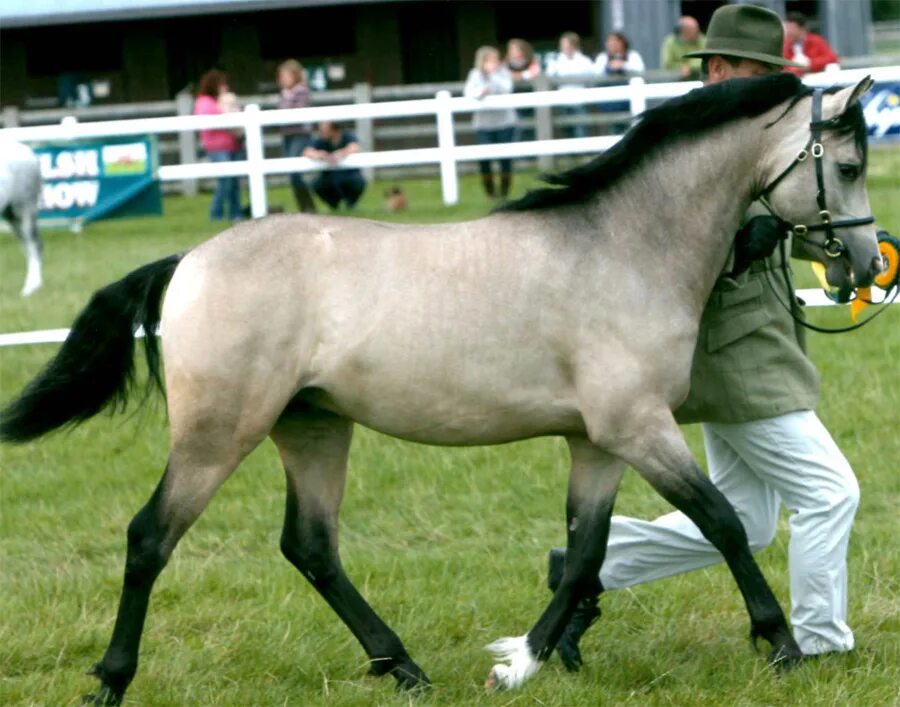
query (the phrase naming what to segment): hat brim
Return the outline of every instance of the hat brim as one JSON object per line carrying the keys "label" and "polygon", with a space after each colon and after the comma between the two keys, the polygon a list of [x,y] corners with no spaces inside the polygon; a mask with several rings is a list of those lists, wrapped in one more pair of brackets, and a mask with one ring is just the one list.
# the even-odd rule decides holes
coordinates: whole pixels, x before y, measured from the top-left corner
{"label": "hat brim", "polygon": [[692,58],[707,57],[716,55],[749,59],[769,64],[785,67],[804,68],[803,65],[788,60],[781,56],[757,52],[733,49],[707,49],[709,48],[685,53],[684,57]]}

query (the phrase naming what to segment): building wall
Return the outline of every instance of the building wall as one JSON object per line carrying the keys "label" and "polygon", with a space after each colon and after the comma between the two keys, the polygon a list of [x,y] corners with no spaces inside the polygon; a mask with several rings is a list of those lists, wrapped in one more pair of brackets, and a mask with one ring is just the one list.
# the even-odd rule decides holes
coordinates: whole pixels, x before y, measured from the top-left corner
{"label": "building wall", "polygon": [[[720,2],[702,3],[693,0],[559,0],[552,2],[449,2],[432,0],[412,2],[381,2],[146,20],[0,30],[0,57],[2,61],[2,104],[22,106],[28,98],[54,98],[61,72],[108,80],[112,91],[106,102],[164,100],[195,83],[204,71],[215,66],[227,70],[233,90],[244,95],[274,90],[274,72],[279,61],[292,57],[311,65],[342,64],[345,78],[331,82],[331,87],[345,87],[361,81],[379,85],[463,79],[471,67],[475,49],[484,44],[502,45],[509,37],[524,37],[542,51],[554,50],[560,32],[573,30],[582,35],[585,52],[594,55],[601,47],[603,35],[614,29],[624,29],[651,69],[657,67],[660,42],[684,8],[709,14]],[[817,10],[821,26],[840,52],[847,54],[870,51],[866,29],[871,19],[868,3],[839,0],[761,0],[777,11],[794,9]]]}

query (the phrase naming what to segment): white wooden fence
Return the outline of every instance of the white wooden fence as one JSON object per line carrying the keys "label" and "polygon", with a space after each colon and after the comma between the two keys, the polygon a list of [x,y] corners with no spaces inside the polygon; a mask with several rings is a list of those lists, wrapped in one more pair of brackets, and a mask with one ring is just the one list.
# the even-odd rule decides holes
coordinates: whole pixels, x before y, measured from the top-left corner
{"label": "white wooden fence", "polygon": [[[63,117],[62,124],[2,129],[0,137],[24,141],[64,141],[111,136],[192,132],[210,128],[241,129],[245,132],[246,160],[213,164],[206,162],[161,166],[158,175],[162,181],[245,175],[249,182],[251,209],[254,218],[267,214],[265,175],[327,170],[321,163],[303,157],[266,159],[263,150],[263,128],[268,127],[323,121],[367,120],[431,115],[437,124],[437,146],[432,148],[363,152],[352,155],[341,164],[345,167],[367,168],[429,164],[439,164],[444,204],[455,204],[459,199],[457,165],[461,161],[601,152],[619,140],[618,136],[558,139],[538,133],[537,140],[496,145],[459,146],[455,144],[454,118],[455,114],[510,107],[546,110],[553,106],[580,105],[627,101],[633,116],[645,110],[648,100],[665,99],[683,94],[700,84],[695,82],[648,84],[636,76],[626,85],[562,91],[543,91],[473,99],[451,96],[449,91],[439,91],[435,98],[415,100],[263,111],[255,104],[247,106],[243,112],[210,116],[185,116],[79,123],[72,117]],[[870,74],[877,81],[900,81],[900,65],[808,75],[804,80],[809,85],[851,84]]]}

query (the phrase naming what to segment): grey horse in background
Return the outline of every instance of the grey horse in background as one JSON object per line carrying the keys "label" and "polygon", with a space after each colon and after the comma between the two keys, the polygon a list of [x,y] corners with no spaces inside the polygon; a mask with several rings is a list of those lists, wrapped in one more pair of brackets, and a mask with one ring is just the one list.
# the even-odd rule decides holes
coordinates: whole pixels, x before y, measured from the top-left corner
{"label": "grey horse in background", "polygon": [[27,266],[26,278],[21,292],[22,296],[29,296],[42,286],[42,258],[43,244],[39,234],[37,221],[42,183],[40,165],[35,153],[27,146],[18,142],[4,140],[0,142],[0,212],[9,224],[19,240],[26,256]]}
{"label": "grey horse in background", "polygon": [[[489,686],[517,688],[548,658],[581,598],[596,589],[615,497],[627,464],[694,522],[726,559],[750,614],[752,635],[772,644],[771,663],[789,666],[802,658],[778,602],[754,559],[735,510],[698,467],[672,414],[687,395],[701,312],[728,257],[739,222],[753,199],[768,189],[770,207],[817,246],[832,285],[867,286],[882,266],[871,218],[865,189],[865,126],[858,100],[871,82],[825,94],[806,90],[795,76],[784,75],[729,81],[694,91],[647,112],[613,149],[484,219],[461,223],[410,226],[324,216],[276,216],[235,226],[189,252],[147,264],[95,294],[54,359],[0,415],[0,439],[22,442],[85,419],[126,398],[134,371],[134,332],[161,327],[171,442],[167,468],[155,492],[129,525],[123,590],[110,646],[93,671],[102,684],[88,699],[93,704],[119,704],[137,669],[139,647],[152,587],[178,542],[243,459],[270,435],[284,464],[287,489],[281,550],[340,617],[363,646],[375,675],[391,674],[404,689],[430,684],[401,641],[359,593],[343,569],[338,550],[338,519],[354,422],[403,439],[438,445],[496,444],[545,435],[564,435],[572,458],[567,505],[568,550],[563,578],[542,615],[526,634],[496,641]],[[815,200],[819,172],[841,247],[834,249],[815,226],[823,216]],[[160,354],[155,336],[144,338],[151,380],[160,378]],[[823,134],[812,150],[818,162],[806,159],[814,130]]]}

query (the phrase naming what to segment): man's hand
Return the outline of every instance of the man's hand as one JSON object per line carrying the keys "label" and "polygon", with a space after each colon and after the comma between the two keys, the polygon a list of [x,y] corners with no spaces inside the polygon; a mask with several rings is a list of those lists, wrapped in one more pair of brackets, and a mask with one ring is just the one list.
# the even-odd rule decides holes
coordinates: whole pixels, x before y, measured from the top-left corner
{"label": "man's hand", "polygon": [[752,262],[768,257],[773,253],[779,241],[787,237],[789,229],[789,224],[776,216],[770,215],[760,215],[752,218],[738,231],[735,237],[734,258],[734,265],[729,277],[735,278],[749,268]]}
{"label": "man's hand", "polygon": [[304,156],[314,160],[330,163],[334,163],[335,161],[332,154],[326,151],[309,147],[304,150],[303,155]]}

